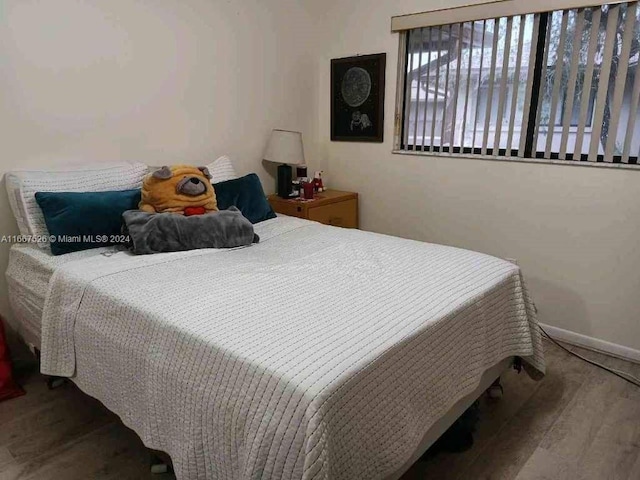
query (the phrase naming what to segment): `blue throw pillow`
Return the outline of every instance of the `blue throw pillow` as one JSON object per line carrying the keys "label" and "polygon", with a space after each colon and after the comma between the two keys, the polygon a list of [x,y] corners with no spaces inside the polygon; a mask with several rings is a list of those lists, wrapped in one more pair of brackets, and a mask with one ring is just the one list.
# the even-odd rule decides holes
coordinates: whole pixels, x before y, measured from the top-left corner
{"label": "blue throw pillow", "polygon": [[121,243],[122,213],[127,210],[137,209],[141,196],[140,188],[132,190],[99,192],[36,192],[35,198],[43,213],[49,235],[54,237],[50,244],[52,253],[56,255]]}
{"label": "blue throw pillow", "polygon": [[218,209],[224,210],[232,206],[237,207],[246,218],[253,224],[276,217],[275,213],[267,200],[258,176],[254,172],[243,177],[213,184],[217,201]]}

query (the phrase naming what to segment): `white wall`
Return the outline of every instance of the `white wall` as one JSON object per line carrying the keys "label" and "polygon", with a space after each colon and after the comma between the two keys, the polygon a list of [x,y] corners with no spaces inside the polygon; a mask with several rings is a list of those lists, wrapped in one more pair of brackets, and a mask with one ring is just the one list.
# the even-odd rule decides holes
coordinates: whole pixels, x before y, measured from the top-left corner
{"label": "white wall", "polygon": [[[300,4],[293,0],[252,0],[236,1],[214,0],[5,0],[0,3],[0,177],[10,169],[58,165],[74,161],[136,160],[154,164],[183,162],[204,164],[224,153],[231,155],[240,173],[258,172],[267,191],[273,191],[274,179],[266,173],[260,158],[271,128],[301,129],[304,133],[317,131],[313,110],[317,91],[313,42],[315,25]],[[18,233],[9,209],[3,181],[0,190],[0,234]],[[9,314],[4,275],[0,275],[0,314]],[[8,245],[0,245],[0,272],[6,269]],[[311,157],[314,146],[312,136],[304,140]]]}
{"label": "white wall", "polygon": [[[394,15],[418,12],[445,5],[444,1],[397,0],[372,3],[364,0],[341,0],[315,7],[324,36],[321,40],[319,114],[319,138],[332,186],[357,191],[361,194],[361,228],[432,242],[454,245],[519,260],[539,309],[541,321],[568,330],[640,350],[640,251],[637,245],[640,234],[640,215],[637,210],[640,192],[640,171],[443,158],[392,155],[392,146],[398,42],[398,35],[390,33],[390,18]],[[385,119],[384,144],[329,142],[330,58],[387,52]]]}

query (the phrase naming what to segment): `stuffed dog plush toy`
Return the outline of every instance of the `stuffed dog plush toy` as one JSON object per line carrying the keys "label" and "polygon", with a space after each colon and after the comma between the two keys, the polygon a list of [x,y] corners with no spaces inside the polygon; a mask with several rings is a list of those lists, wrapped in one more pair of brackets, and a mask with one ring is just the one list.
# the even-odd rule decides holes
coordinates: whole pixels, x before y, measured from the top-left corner
{"label": "stuffed dog plush toy", "polygon": [[168,212],[182,214],[187,216],[206,213],[218,210],[215,192],[210,182],[211,176],[206,167],[196,167],[185,165],[176,165],[171,167],[165,166],[146,176],[143,182],[139,209],[148,213],[163,213]]}

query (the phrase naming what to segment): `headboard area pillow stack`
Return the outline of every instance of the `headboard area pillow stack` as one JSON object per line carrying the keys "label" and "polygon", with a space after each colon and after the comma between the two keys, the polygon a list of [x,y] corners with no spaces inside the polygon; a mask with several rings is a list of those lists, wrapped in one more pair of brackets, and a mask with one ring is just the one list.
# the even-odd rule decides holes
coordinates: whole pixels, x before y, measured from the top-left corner
{"label": "headboard area pillow stack", "polygon": [[36,200],[35,196],[36,192],[100,192],[139,189],[148,170],[147,164],[139,163],[117,163],[119,164],[100,165],[64,170],[40,171],[15,171],[7,173],[6,178],[7,191],[11,208],[17,221],[19,229],[21,235],[35,237],[39,246],[43,248],[49,247],[49,243],[46,239],[49,234],[43,213]]}
{"label": "headboard area pillow stack", "polygon": [[[83,166],[74,168],[30,171],[14,171],[6,174],[6,183],[10,205],[17,222],[20,233],[42,248],[50,248],[52,253],[56,255],[118,243],[123,211],[139,209],[141,188],[146,175],[159,168],[137,162]],[[257,175],[252,174],[239,178],[229,157],[221,156],[207,166],[215,193],[221,197],[218,207],[222,211],[235,206],[252,224],[276,217],[267,200]],[[55,238],[56,242],[49,242],[50,236]]]}

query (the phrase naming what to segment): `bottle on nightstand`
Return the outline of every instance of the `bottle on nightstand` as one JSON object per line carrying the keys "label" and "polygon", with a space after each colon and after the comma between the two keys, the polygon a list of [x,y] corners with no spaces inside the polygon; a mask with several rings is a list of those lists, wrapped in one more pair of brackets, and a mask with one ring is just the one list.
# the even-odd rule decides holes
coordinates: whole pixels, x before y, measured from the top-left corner
{"label": "bottle on nightstand", "polygon": [[316,171],[314,175],[314,188],[316,192],[323,192],[325,189],[322,179],[322,171]]}

